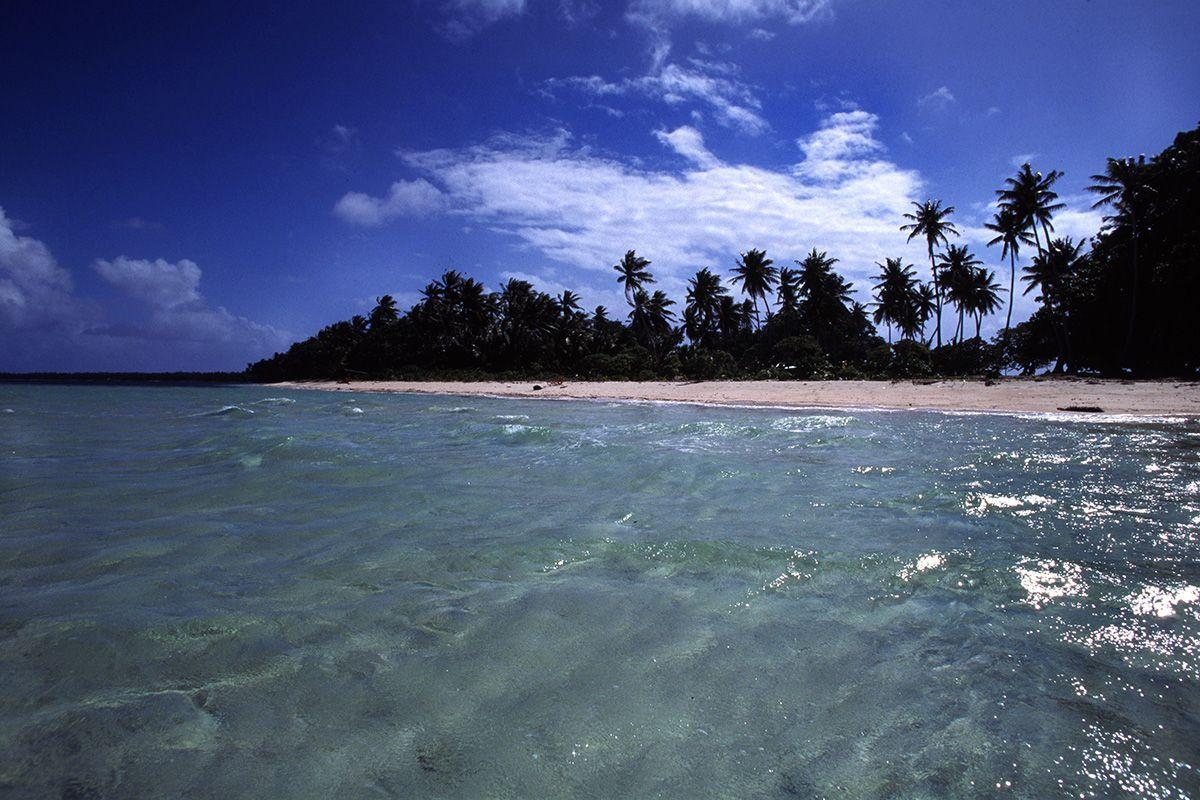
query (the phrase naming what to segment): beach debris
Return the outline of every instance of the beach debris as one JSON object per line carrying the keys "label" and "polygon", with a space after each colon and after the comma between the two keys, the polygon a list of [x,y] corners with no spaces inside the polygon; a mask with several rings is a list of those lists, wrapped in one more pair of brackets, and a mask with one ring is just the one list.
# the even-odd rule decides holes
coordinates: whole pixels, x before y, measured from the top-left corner
{"label": "beach debris", "polygon": [[1056,409],[1060,411],[1073,412],[1096,413],[1103,413],[1103,409],[1097,406],[1079,405],[1067,405],[1069,406],[1059,407]]}
{"label": "beach debris", "polygon": [[538,391],[542,390],[543,386],[536,384],[533,387],[533,391]]}

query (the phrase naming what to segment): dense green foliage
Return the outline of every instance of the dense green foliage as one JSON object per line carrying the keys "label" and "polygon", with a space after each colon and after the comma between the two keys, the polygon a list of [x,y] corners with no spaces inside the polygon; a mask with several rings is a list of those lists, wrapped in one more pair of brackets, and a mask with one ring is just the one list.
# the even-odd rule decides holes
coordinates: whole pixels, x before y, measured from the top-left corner
{"label": "dense green foliage", "polygon": [[[613,268],[630,307],[623,320],[602,306],[585,313],[573,291],[554,298],[515,278],[491,293],[480,283],[451,270],[424,288],[421,301],[403,315],[386,294],[369,314],[330,325],[314,336],[247,368],[247,375],[255,380],[442,377],[555,376],[599,379],[900,377],[1034,371],[1052,366],[1055,371],[1145,375],[1195,375],[1200,366],[1200,318],[1190,306],[1200,291],[1200,126],[1151,159],[1109,159],[1104,172],[1092,176],[1098,206],[1110,210],[1104,228],[1088,243],[1052,237],[1054,213],[1064,207],[1053,188],[1061,172],[1037,173],[1026,163],[999,191],[992,231],[1009,275],[1006,288],[967,246],[951,244],[953,207],[932,199],[917,203],[900,230],[926,243],[931,280],[923,282],[914,266],[892,257],[880,262],[871,311],[853,299],[850,284],[834,269],[837,259],[815,249],[792,266],[777,266],[764,250],[748,249],[733,262],[731,283],[741,291],[738,299],[711,269],[699,269],[690,281],[682,309],[661,290],[650,292],[651,262],[630,249]],[[1041,305],[1028,321],[1011,326],[1012,294],[1023,286]],[[983,317],[1007,309],[1006,325],[990,343],[980,337]],[[878,335],[875,324],[886,328],[887,340]]]}

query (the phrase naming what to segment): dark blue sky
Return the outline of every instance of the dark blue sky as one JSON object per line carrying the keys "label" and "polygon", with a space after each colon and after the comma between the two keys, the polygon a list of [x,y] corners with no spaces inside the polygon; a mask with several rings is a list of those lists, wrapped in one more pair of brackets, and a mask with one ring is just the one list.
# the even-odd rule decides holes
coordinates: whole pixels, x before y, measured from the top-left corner
{"label": "dark blue sky", "polygon": [[1200,119],[1200,6],[1193,2],[1125,3],[1075,0],[920,4],[855,0],[636,0],[608,5],[580,0],[433,0],[408,5],[293,3],[267,11],[261,4],[7,3],[0,31],[0,74],[5,75],[0,155],[0,369],[235,369],[335,320],[363,312],[385,291],[410,304],[427,280],[452,267],[495,287],[510,274],[526,277],[550,292],[573,287],[589,305],[623,306],[611,267],[629,247],[650,258],[663,287],[681,301],[687,276],[703,265],[727,274],[739,250],[762,246],[780,263],[825,248],[866,297],[874,262],[902,254],[921,267],[923,253],[897,230],[908,201],[934,195],[955,206],[963,238],[999,270],[999,253],[983,246],[994,191],[1022,160],[1067,173],[1058,186],[1070,209],[1059,216],[1059,233],[1088,237],[1100,226],[1083,189],[1107,157],[1157,152]]}

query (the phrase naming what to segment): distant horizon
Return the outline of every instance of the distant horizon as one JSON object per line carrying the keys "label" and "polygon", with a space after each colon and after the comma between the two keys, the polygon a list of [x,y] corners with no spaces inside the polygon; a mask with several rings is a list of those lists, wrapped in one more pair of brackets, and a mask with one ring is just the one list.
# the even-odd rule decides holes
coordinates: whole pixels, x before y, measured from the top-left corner
{"label": "distant horizon", "polygon": [[[387,9],[318,7],[280,13],[147,6],[52,13],[33,3],[16,3],[0,36],[0,67],[9,78],[14,121],[0,135],[0,372],[236,372],[337,320],[368,313],[378,296],[390,293],[404,311],[426,283],[450,268],[474,276],[492,290],[514,277],[552,294],[575,290],[586,307],[625,308],[612,268],[630,248],[649,259],[660,289],[682,301],[688,278],[704,266],[728,280],[737,254],[756,247],[784,265],[815,248],[836,257],[859,302],[868,303],[877,262],[899,256],[928,279],[924,245],[898,230],[911,203],[933,197],[953,207],[961,238],[990,269],[1008,275],[998,247],[986,247],[995,192],[1026,160],[1038,171],[1062,170],[1056,234],[1081,239],[1098,233],[1104,213],[1084,189],[1109,157],[1157,153],[1198,122],[1200,61],[1190,37],[1200,26],[1200,8],[1178,1],[1134,11],[1116,2],[940,5],[917,14],[900,2],[864,6],[839,0],[696,2],[637,0],[608,8],[581,2],[457,0]],[[1018,287],[1013,323],[1027,319],[1035,302]],[[982,330],[989,337],[1004,323],[993,315]]]}

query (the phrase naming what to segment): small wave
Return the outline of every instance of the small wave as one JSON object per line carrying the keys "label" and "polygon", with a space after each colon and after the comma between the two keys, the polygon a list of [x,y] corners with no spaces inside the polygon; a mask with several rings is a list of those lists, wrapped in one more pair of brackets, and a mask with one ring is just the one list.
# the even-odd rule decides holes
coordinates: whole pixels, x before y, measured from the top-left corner
{"label": "small wave", "polygon": [[772,427],[778,430],[794,433],[805,433],[817,430],[846,427],[853,418],[850,416],[816,414],[812,415],[792,416],[784,417],[773,422]]}
{"label": "small wave", "polygon": [[285,397],[268,397],[253,402],[251,405],[262,406],[282,406],[295,404],[296,400]]}
{"label": "small wave", "polygon": [[529,441],[545,439],[552,435],[552,429],[545,427],[521,424],[517,423],[511,423],[502,426],[501,430],[504,435],[515,441]]}
{"label": "small wave", "polygon": [[256,412],[251,409],[236,405],[228,405],[216,410],[203,413],[197,416],[218,417],[248,418],[254,416]]}
{"label": "small wave", "polygon": [[426,407],[425,411],[433,413],[456,414],[465,414],[474,412],[478,409],[470,406],[435,406]]}
{"label": "small wave", "polygon": [[1035,515],[1038,510],[1056,504],[1053,499],[1034,494],[1027,495],[1020,497],[979,492],[971,494],[963,503],[964,513],[974,517],[982,517],[991,511],[1005,511],[1021,517]]}
{"label": "small wave", "polygon": [[355,406],[345,406],[340,409],[340,413],[345,416],[357,416],[365,413],[362,408]]}
{"label": "small wave", "polygon": [[15,413],[14,409],[10,408],[6,408],[0,413],[9,414],[15,414]]}
{"label": "small wave", "polygon": [[531,418],[527,415],[521,414],[515,414],[511,415],[496,415],[493,419],[504,421],[517,421],[515,422],[527,421]]}

